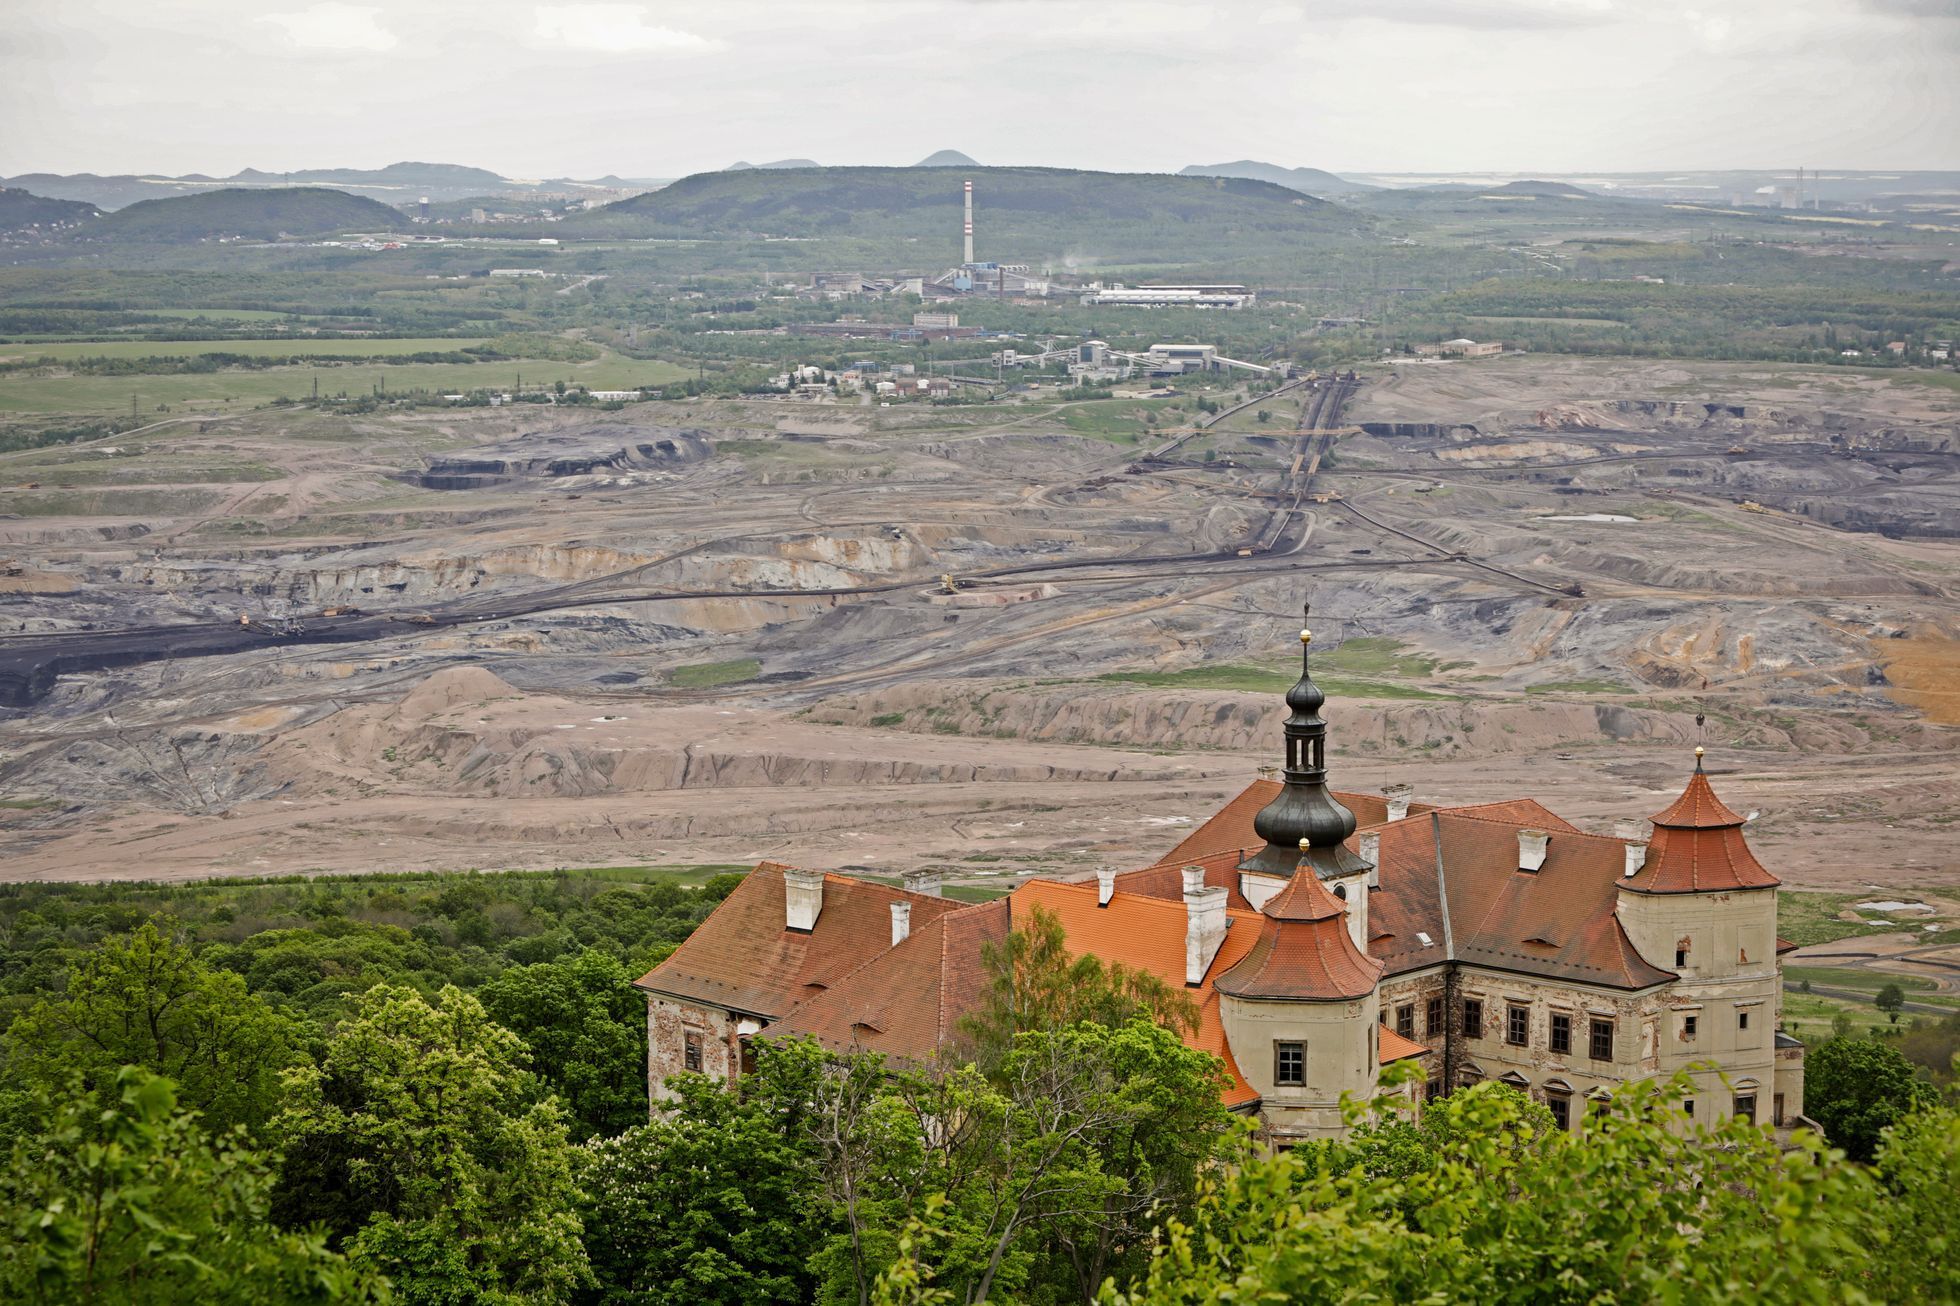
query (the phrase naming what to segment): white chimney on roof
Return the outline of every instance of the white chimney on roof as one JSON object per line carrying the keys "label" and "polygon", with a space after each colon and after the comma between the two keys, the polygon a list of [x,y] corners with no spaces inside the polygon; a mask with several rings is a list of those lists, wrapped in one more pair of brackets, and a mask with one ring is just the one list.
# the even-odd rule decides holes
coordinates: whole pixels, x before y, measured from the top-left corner
{"label": "white chimney on roof", "polygon": [[1535,872],[1542,868],[1548,853],[1550,833],[1539,829],[1519,829],[1518,834],[1518,869],[1522,871]]}
{"label": "white chimney on roof", "polygon": [[904,873],[902,877],[902,887],[909,892],[926,896],[938,897],[942,895],[942,872],[937,869],[921,869]]}
{"label": "white chimney on roof", "polygon": [[1625,841],[1625,858],[1623,874],[1624,878],[1631,878],[1641,870],[1646,860],[1650,835],[1643,822],[1622,821],[1615,824],[1614,836]]}
{"label": "white chimney on roof", "polygon": [[1202,883],[1202,871],[1198,872],[1199,884],[1193,889],[1189,877],[1194,868],[1188,868],[1184,898],[1187,908],[1187,939],[1186,982],[1189,987],[1201,984],[1224,939],[1227,926],[1227,890],[1222,887],[1205,887]]}
{"label": "white chimney on roof", "polygon": [[1380,841],[1381,837],[1379,831],[1368,831],[1358,835],[1358,848],[1360,857],[1371,865],[1366,880],[1367,888],[1378,888],[1380,883],[1379,868]]}
{"label": "white chimney on roof", "polygon": [[820,872],[786,867],[782,873],[785,892],[786,929],[807,934],[813,929],[822,910],[824,891],[824,874]]}
{"label": "white chimney on roof", "polygon": [[1115,889],[1116,871],[1112,868],[1102,868],[1097,870],[1096,875],[1098,890],[1098,907],[1107,907],[1112,899]]}
{"label": "white chimney on roof", "polygon": [[1187,865],[1182,870],[1182,878],[1183,894],[1187,899],[1195,892],[1202,890],[1205,886],[1205,873],[1202,867],[1194,865]]}
{"label": "white chimney on roof", "polygon": [[891,918],[891,944],[895,947],[909,937],[912,904],[907,901],[894,901],[890,904]]}
{"label": "white chimney on roof", "polygon": [[1387,803],[1387,820],[1398,821],[1407,818],[1414,787],[1406,782],[1384,786],[1381,791]]}

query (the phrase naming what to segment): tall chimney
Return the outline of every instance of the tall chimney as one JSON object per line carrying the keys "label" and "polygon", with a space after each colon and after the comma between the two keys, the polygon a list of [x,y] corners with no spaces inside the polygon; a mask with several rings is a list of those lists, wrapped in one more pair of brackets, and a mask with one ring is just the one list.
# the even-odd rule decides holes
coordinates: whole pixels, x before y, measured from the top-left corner
{"label": "tall chimney", "polygon": [[1188,899],[1192,894],[1201,890],[1205,887],[1205,873],[1202,867],[1194,865],[1187,865],[1182,870],[1182,889],[1184,896]]}
{"label": "tall chimney", "polygon": [[1371,866],[1366,878],[1366,886],[1371,889],[1379,887],[1379,852],[1381,835],[1378,831],[1362,832],[1358,837],[1359,856]]}
{"label": "tall chimney", "polygon": [[1548,854],[1550,832],[1538,829],[1519,829],[1518,834],[1518,869],[1522,871],[1535,872],[1542,868]]}
{"label": "tall chimney", "polygon": [[968,179],[964,184],[964,264],[970,265],[974,262],[973,221],[973,183]]}
{"label": "tall chimney", "polygon": [[909,936],[912,903],[906,901],[895,901],[890,904],[891,920],[891,943],[894,948]]}
{"label": "tall chimney", "polygon": [[1384,786],[1382,792],[1387,802],[1387,820],[1398,821],[1407,818],[1414,787],[1406,782]]}
{"label": "tall chimney", "polygon": [[786,914],[786,929],[807,934],[813,929],[822,910],[824,891],[824,877],[823,872],[788,868],[782,872],[785,892]]}
{"label": "tall chimney", "polygon": [[1112,868],[1102,868],[1097,870],[1096,875],[1098,890],[1098,907],[1107,907],[1112,899],[1115,888],[1116,871]]}
{"label": "tall chimney", "polygon": [[1632,878],[1644,865],[1648,850],[1649,833],[1640,822],[1622,821],[1615,824],[1614,836],[1626,842],[1623,877]]}
{"label": "tall chimney", "polygon": [[902,887],[909,892],[926,896],[937,897],[942,896],[942,872],[937,869],[921,869],[904,873],[902,877]]}
{"label": "tall chimney", "polygon": [[1227,890],[1222,887],[1203,887],[1202,872],[1198,871],[1199,887],[1193,888],[1189,877],[1196,868],[1188,868],[1184,898],[1187,908],[1187,939],[1186,982],[1188,986],[1200,986],[1225,937],[1227,922]]}

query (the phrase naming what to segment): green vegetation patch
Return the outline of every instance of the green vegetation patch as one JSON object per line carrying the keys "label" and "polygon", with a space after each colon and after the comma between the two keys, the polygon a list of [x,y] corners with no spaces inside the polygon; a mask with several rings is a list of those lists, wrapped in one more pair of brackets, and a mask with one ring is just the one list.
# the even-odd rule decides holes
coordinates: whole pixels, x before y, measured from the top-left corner
{"label": "green vegetation patch", "polygon": [[668,674],[668,682],[677,688],[700,689],[713,688],[754,679],[761,672],[761,663],[758,659],[749,658],[714,662],[684,664],[671,668]]}
{"label": "green vegetation patch", "polygon": [[[1871,926],[1837,919],[1838,914],[1870,895],[1854,895],[1792,890],[1779,891],[1778,933],[1784,938],[1800,945],[1816,944],[1871,933]],[[1874,922],[1888,928],[1898,928],[1890,923]]]}
{"label": "green vegetation patch", "polygon": [[[1297,673],[1238,664],[1214,664],[1173,671],[1132,671],[1107,673],[1096,678],[1101,682],[1146,685],[1155,687],[1203,689],[1242,692],[1281,694],[1297,680]],[[1317,675],[1314,680],[1327,694],[1358,698],[1426,700],[1455,700],[1460,697],[1393,683]]]}

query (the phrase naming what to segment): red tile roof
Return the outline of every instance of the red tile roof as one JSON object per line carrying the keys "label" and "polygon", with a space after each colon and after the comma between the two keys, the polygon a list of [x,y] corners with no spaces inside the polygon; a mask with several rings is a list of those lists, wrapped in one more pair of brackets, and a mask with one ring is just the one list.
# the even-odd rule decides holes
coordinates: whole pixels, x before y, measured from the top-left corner
{"label": "red tile roof", "polygon": [[813,929],[808,934],[787,930],[783,864],[761,862],[672,955],[635,983],[636,987],[772,1020],[890,948],[890,903],[911,902],[913,932],[963,904],[846,876],[825,874],[823,905]]}
{"label": "red tile roof", "polygon": [[[1253,829],[1253,818],[1277,796],[1283,784],[1278,780],[1256,779],[1162,858],[1164,863],[1191,862],[1210,855],[1235,850],[1257,851],[1265,846],[1265,842]],[[1388,805],[1382,796],[1335,791],[1330,791],[1335,799],[1354,813],[1359,828],[1386,822]],[[1411,803],[1411,814],[1433,810],[1428,804]]]}
{"label": "red tile roof", "polygon": [[1781,882],[1756,860],[1741,832],[1746,820],[1720,801],[1699,765],[1679,798],[1656,817],[1646,859],[1639,872],[1625,881],[1625,887],[1636,892],[1663,894],[1773,888]]}
{"label": "red tile roof", "polygon": [[1304,868],[1265,905],[1259,937],[1243,960],[1219,977],[1215,986],[1226,995],[1248,998],[1311,1001],[1339,1001],[1362,997],[1374,989],[1384,964],[1362,953],[1354,944],[1345,919],[1346,907],[1325,888],[1312,868]]}
{"label": "red tile roof", "polygon": [[1430,1049],[1398,1033],[1387,1026],[1378,1024],[1377,1053],[1379,1064],[1385,1064],[1427,1054]]}

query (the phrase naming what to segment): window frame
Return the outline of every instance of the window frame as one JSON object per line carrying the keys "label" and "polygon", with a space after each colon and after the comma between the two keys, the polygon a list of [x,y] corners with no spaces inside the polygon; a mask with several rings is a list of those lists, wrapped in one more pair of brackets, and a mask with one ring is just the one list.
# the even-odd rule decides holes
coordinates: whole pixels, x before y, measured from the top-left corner
{"label": "window frame", "polygon": [[1513,1001],[1506,1004],[1505,1042],[1508,1046],[1530,1048],[1530,1008],[1528,1004]]}
{"label": "window frame", "polygon": [[[1733,1097],[1732,1114],[1745,1117],[1752,1125],[1757,1123],[1757,1106],[1758,1098],[1756,1093],[1752,1092],[1744,1094],[1738,1094]],[[1746,1102],[1747,1106],[1746,1112],[1743,1106]]]}
{"label": "window frame", "polygon": [[1433,1038],[1446,1035],[1446,1008],[1445,999],[1441,996],[1433,996],[1427,999],[1425,1006],[1425,1036]]}
{"label": "window frame", "polygon": [[1483,1001],[1479,998],[1466,998],[1462,1000],[1461,1008],[1463,1033],[1465,1038],[1478,1039],[1483,1038]]}
{"label": "window frame", "polygon": [[[1589,1028],[1589,1060],[1611,1062],[1614,1060],[1615,1020],[1591,1016]],[[1605,1055],[1599,1054],[1603,1043]]]}
{"label": "window frame", "polygon": [[1572,1050],[1572,1015],[1566,1012],[1551,1012],[1550,1019],[1549,1044],[1551,1052],[1562,1055],[1570,1055]]}
{"label": "window frame", "polygon": [[1395,1012],[1395,1031],[1398,1035],[1413,1040],[1415,1036],[1415,1004],[1411,1002],[1397,1005]]}
{"label": "window frame", "polygon": [[[1304,1087],[1306,1083],[1306,1043],[1299,1040],[1274,1040],[1274,1072],[1273,1081],[1276,1087]],[[1290,1056],[1294,1062],[1290,1078],[1287,1064]]]}
{"label": "window frame", "polygon": [[686,1030],[683,1034],[683,1070],[695,1073],[705,1073],[705,1040],[702,1034],[696,1031]]}
{"label": "window frame", "polygon": [[1547,1094],[1546,1103],[1553,1117],[1556,1127],[1563,1132],[1569,1132],[1571,1128],[1570,1096],[1563,1094]]}
{"label": "window frame", "polygon": [[1698,1036],[1698,1014],[1689,1013],[1683,1015],[1682,1030],[1682,1037],[1686,1040],[1696,1040]]}

